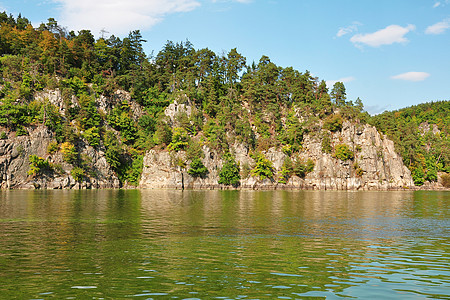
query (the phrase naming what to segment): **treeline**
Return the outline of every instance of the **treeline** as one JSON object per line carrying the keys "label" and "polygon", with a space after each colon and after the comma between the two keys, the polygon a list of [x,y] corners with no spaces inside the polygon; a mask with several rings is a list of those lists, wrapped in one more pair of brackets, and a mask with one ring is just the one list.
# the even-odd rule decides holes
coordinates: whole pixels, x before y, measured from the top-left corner
{"label": "treeline", "polygon": [[417,105],[395,111],[387,112],[371,117],[371,123],[379,129],[394,141],[397,151],[403,158],[404,163],[411,170],[414,181],[416,185],[421,185],[426,181],[437,181],[437,172],[443,172],[450,173],[450,101],[440,101],[427,103]]}

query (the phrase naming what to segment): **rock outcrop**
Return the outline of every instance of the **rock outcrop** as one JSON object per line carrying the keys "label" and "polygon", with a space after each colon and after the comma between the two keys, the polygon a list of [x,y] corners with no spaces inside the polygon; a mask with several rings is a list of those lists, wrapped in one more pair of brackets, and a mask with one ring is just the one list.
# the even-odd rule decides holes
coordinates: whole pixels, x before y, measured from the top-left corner
{"label": "rock outcrop", "polygon": [[[85,144],[79,145],[80,155],[89,158],[89,162],[90,174],[87,175],[82,182],[77,182],[70,174],[70,170],[74,167],[64,161],[61,153],[57,152],[51,155],[47,153],[48,144],[55,141],[52,132],[48,130],[46,126],[38,126],[34,128],[29,128],[29,135],[23,136],[10,136],[6,139],[0,140],[0,184],[2,189],[80,189],[119,188],[119,181],[107,162],[102,152],[95,149]],[[29,159],[30,155],[36,155],[48,160],[53,167],[53,169],[37,176],[32,176],[28,174],[30,167],[30,163]]]}
{"label": "rock outcrop", "polygon": [[[386,136],[380,134],[373,126],[344,122],[342,131],[331,134],[331,146],[339,144],[345,144],[354,152],[354,159],[343,161],[323,152],[322,145],[321,132],[305,136],[300,157],[304,159],[312,159],[315,164],[314,170],[303,179],[293,175],[286,184],[277,183],[276,176],[281,169],[284,161],[287,156],[279,149],[272,148],[262,154],[273,163],[275,177],[271,179],[260,180],[251,176],[241,179],[239,188],[250,189],[317,189],[326,190],[330,189],[339,190],[384,190],[413,188],[414,184],[409,170],[404,165],[400,156],[396,154],[393,142],[388,140]],[[177,165],[177,161],[186,161],[185,153],[152,150],[148,152],[144,158],[144,166],[140,184],[141,188],[209,189],[226,189],[231,187],[218,184],[219,174],[223,164],[222,156],[203,145],[204,158],[202,162],[208,169],[209,173],[203,178],[195,178],[187,173],[188,167],[181,168]],[[241,168],[245,166],[253,167],[254,161],[249,155],[249,150],[241,144],[236,144],[230,148]]]}

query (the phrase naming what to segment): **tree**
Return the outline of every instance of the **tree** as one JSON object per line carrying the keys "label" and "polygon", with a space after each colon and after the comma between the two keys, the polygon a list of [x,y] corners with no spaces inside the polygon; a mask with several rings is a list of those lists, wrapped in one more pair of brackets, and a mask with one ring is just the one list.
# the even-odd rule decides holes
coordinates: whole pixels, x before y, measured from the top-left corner
{"label": "tree", "polygon": [[204,177],[208,172],[208,170],[204,165],[201,159],[199,158],[197,158],[193,160],[190,165],[190,169],[186,172],[194,177]]}
{"label": "tree", "polygon": [[341,107],[346,105],[346,90],[344,84],[341,82],[336,82],[333,86],[333,87],[330,94],[332,99],[334,102],[336,106]]}
{"label": "tree", "polygon": [[273,177],[273,165],[271,161],[266,158],[263,154],[259,153],[258,154],[254,155],[255,163],[255,167],[251,170],[251,175],[255,177],[259,177],[260,180],[266,179],[272,179]]}
{"label": "tree", "polygon": [[241,178],[240,173],[240,169],[239,165],[229,153],[224,156],[225,161],[219,174],[219,179],[218,183],[227,185],[238,186]]}
{"label": "tree", "polygon": [[346,144],[339,144],[335,146],[334,157],[335,157],[343,161],[350,160],[354,158],[354,154]]}
{"label": "tree", "polygon": [[233,88],[236,82],[239,77],[239,73],[243,68],[245,65],[246,61],[245,57],[238,53],[235,47],[231,49],[227,56],[226,65],[226,75],[227,79],[231,86]]}

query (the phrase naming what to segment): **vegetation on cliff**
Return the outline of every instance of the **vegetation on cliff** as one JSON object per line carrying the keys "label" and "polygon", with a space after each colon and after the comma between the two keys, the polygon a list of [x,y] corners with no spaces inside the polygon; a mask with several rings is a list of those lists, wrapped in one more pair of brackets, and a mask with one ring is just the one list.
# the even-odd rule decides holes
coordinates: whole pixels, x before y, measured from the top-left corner
{"label": "vegetation on cliff", "polygon": [[[273,180],[276,175],[262,153],[272,147],[277,147],[293,159],[287,164],[280,183],[296,172],[303,176],[314,167],[312,162],[300,162],[295,156],[301,151],[304,134],[321,135],[323,153],[330,153],[343,160],[352,159],[353,153],[343,145],[334,150],[329,140],[330,132],[341,131],[344,120],[371,122],[394,139],[399,146],[398,150],[414,172],[424,171],[424,180],[434,180],[430,165],[437,170],[449,171],[448,152],[431,150],[422,145],[423,140],[436,139],[448,143],[448,120],[441,124],[436,121],[441,131],[440,137],[419,135],[418,122],[405,118],[406,127],[396,123],[390,127],[382,121],[383,115],[372,118],[364,111],[362,102],[359,98],[354,101],[347,100],[344,83],[337,82],[329,92],[325,81],[312,76],[309,71],[300,72],[290,67],[284,68],[276,65],[265,55],[257,62],[250,63],[235,48],[226,53],[219,55],[208,49],[195,49],[189,41],[177,43],[169,41],[156,55],[146,56],[142,46],[144,42],[139,31],[133,31],[123,39],[113,36],[95,39],[89,30],[67,32],[53,18],[35,29],[27,19],[0,13],[0,126],[19,135],[27,134],[26,127],[44,123],[52,131],[59,146],[53,150],[62,152],[66,161],[74,166],[74,177],[81,181],[88,174],[89,162],[77,149],[80,140],[104,152],[107,161],[123,183],[138,184],[144,152],[155,147],[173,152],[186,151],[189,162],[179,162],[185,166],[190,165],[189,172],[200,178],[209,172],[201,162],[203,144],[224,154],[226,163],[223,170],[223,183],[234,185],[240,177],[230,146],[238,141],[250,150],[257,162],[250,174]],[[44,89],[60,91],[64,107],[59,107],[45,99],[39,101],[33,96]],[[118,90],[128,91],[132,98],[116,103],[106,110],[100,110],[98,99],[103,97],[110,101]],[[401,133],[395,133],[396,128],[416,130],[412,136],[423,139],[410,143],[427,151],[411,152]],[[172,119],[165,115],[164,110],[174,101],[190,106],[190,112],[179,111]],[[425,112],[420,119],[427,119]]]}
{"label": "vegetation on cliff", "polygon": [[371,118],[371,123],[393,140],[396,146],[396,150],[402,157],[405,165],[408,166],[412,173],[413,179],[416,185],[421,185],[426,181],[437,181],[437,172],[443,172],[450,173],[450,101],[440,101],[417,105],[402,109],[377,115]]}

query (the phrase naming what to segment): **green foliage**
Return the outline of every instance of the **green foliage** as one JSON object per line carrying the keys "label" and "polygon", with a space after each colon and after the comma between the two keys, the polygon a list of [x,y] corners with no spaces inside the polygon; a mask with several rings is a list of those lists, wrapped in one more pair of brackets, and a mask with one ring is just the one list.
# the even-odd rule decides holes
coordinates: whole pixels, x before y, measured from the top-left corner
{"label": "green foliage", "polygon": [[74,167],[70,172],[71,176],[73,177],[76,182],[81,182],[85,177],[85,170],[79,167]]}
{"label": "green foliage", "polygon": [[202,149],[202,145],[196,140],[195,139],[191,139],[188,147],[186,151],[186,158],[189,160],[193,160],[196,158],[204,158],[204,153]]}
{"label": "green foliage", "polygon": [[171,142],[173,133],[171,127],[166,123],[162,121],[160,121],[158,125],[157,129],[154,135],[154,140],[157,145],[169,145]]}
{"label": "green foliage", "polygon": [[339,144],[335,146],[335,147],[333,156],[343,161],[345,161],[350,160],[354,158],[354,154],[346,144]]}
{"label": "green foliage", "polygon": [[425,180],[425,173],[422,167],[421,166],[417,166],[412,169],[412,173],[411,174],[415,185],[420,186],[424,184]]}
{"label": "green foliage", "polygon": [[136,125],[131,116],[132,114],[130,109],[130,105],[127,101],[123,101],[122,103],[114,108],[108,117],[108,122],[117,130],[122,133],[121,134],[124,143],[130,144],[136,139],[136,135],[137,131]]}
{"label": "green foliage", "polygon": [[205,135],[207,139],[209,146],[214,149],[227,149],[227,143],[225,127],[224,128],[223,124],[218,123],[218,120],[213,119],[209,119],[211,120],[208,120],[203,129]]}
{"label": "green foliage", "polygon": [[133,160],[131,165],[130,167],[127,171],[126,179],[128,183],[134,186],[138,186],[141,177],[143,166],[143,156],[141,155],[137,155]]}
{"label": "green foliage", "polygon": [[[344,119],[359,119],[361,123],[368,121],[394,140],[396,149],[415,177],[415,182],[436,181],[438,172],[450,172],[449,101],[429,103],[369,117],[360,99],[348,100],[344,84],[338,81],[329,92],[325,81],[312,76],[309,71],[299,72],[291,67],[285,68],[278,66],[266,56],[246,67],[246,58],[233,49],[223,54],[216,54],[208,49],[195,49],[189,41],[178,43],[168,41],[157,55],[146,55],[143,50],[144,41],[138,29],[122,39],[114,36],[96,39],[89,30],[67,33],[53,18],[35,29],[26,18],[6,16],[1,26],[0,89],[0,124],[9,132],[16,131],[17,135],[26,134],[30,125],[45,125],[52,131],[57,142],[61,144],[79,145],[80,133],[93,147],[100,147],[102,137],[108,163],[123,181],[138,182],[140,154],[156,144],[162,148],[166,146],[173,152],[187,150],[188,161],[203,156],[200,145],[227,152],[233,142],[241,143],[251,151],[283,146],[282,151],[290,156],[301,149],[303,135],[319,133],[320,118],[324,119],[323,126],[322,151],[327,154],[333,152],[330,132],[339,132],[342,128]],[[98,110],[95,100],[101,95],[107,97],[107,103],[116,103],[114,94],[119,88],[130,93],[131,99],[120,103],[106,116]],[[52,90],[59,89],[64,100],[64,114],[48,101],[32,100],[34,92],[45,88]],[[177,116],[174,125],[164,119],[164,109],[175,100],[179,103],[191,103],[192,115],[182,114]],[[79,165],[82,161],[75,147],[72,150],[61,147],[65,161]],[[347,160],[353,157],[352,152],[337,145],[335,151],[335,157]],[[130,108],[134,101],[141,105],[143,114],[137,121]],[[439,128],[439,133],[424,132],[422,125],[426,122]],[[242,165],[242,175],[247,176],[250,169]],[[255,176],[269,177],[269,172],[262,171]],[[103,133],[108,128],[115,128],[114,134]]]}
{"label": "green foliage", "polygon": [[232,156],[229,153],[224,156],[224,163],[220,172],[219,173],[219,179],[218,183],[220,184],[231,185],[235,187],[239,185],[241,177],[240,174],[240,169],[239,165]]}
{"label": "green foliage", "polygon": [[95,127],[93,127],[88,129],[83,132],[83,136],[88,142],[92,147],[97,148],[100,144],[101,136],[100,138],[99,128]]}
{"label": "green foliage", "polygon": [[3,140],[7,139],[8,137],[8,136],[6,132],[2,131],[0,134],[0,139]]}
{"label": "green foliage", "polygon": [[188,145],[189,137],[185,129],[183,128],[178,127],[173,129],[172,140],[170,144],[167,146],[168,150],[177,152],[181,150],[185,150],[186,149]]}
{"label": "green foliage", "polygon": [[336,82],[333,87],[331,92],[330,95],[332,100],[333,98],[334,103],[337,107],[341,107],[345,105],[346,105],[346,90],[344,84],[341,82]]}
{"label": "green foliage", "polygon": [[356,175],[356,176],[360,177],[364,174],[364,170],[361,168],[357,162],[356,161],[353,165]]}
{"label": "green foliage", "polygon": [[192,160],[189,170],[187,171],[188,173],[189,174],[194,177],[205,177],[208,172],[208,169],[205,167],[200,158],[196,158]]}
{"label": "green foliage", "polygon": [[57,152],[58,150],[59,152],[59,146],[57,142],[56,141],[52,141],[52,143],[51,141],[47,147],[47,153],[49,154],[53,154]]}
{"label": "green foliage", "polygon": [[86,84],[83,80],[76,76],[72,77],[65,80],[64,79],[63,83],[65,86],[70,88],[74,91],[75,95],[80,96],[84,94],[87,94],[88,90]]}
{"label": "green foliage", "polygon": [[289,180],[292,175],[293,175],[294,171],[294,166],[292,160],[291,161],[290,157],[286,157],[283,163],[282,168],[279,174],[279,178],[278,182],[284,184],[286,184]]}
{"label": "green foliage", "polygon": [[121,166],[121,162],[122,150],[119,143],[116,138],[115,134],[111,131],[107,131],[105,135],[104,142],[106,148],[105,155],[106,160],[113,170],[118,171],[120,166]]}
{"label": "green foliage", "polygon": [[323,128],[332,132],[336,132],[341,130],[342,128],[343,122],[343,118],[338,114],[334,114],[332,115],[331,115],[324,120]]}
{"label": "green foliage", "polygon": [[302,144],[304,130],[302,126],[299,121],[298,117],[294,116],[296,115],[292,113],[291,114],[290,113],[286,122],[286,128],[281,132],[280,137],[281,141],[288,145],[292,146],[292,151],[297,151],[301,146],[301,142]]}
{"label": "green foliage", "polygon": [[29,158],[30,163],[29,168],[29,172],[28,170],[27,174],[33,176],[38,176],[43,174],[43,173],[47,171],[47,172],[52,170],[50,163],[48,160],[43,158],[36,155],[30,155]]}
{"label": "green foliage", "polygon": [[80,128],[84,130],[94,127],[99,127],[102,122],[102,118],[97,109],[95,101],[92,97],[82,93],[79,100],[80,104],[80,109],[76,115],[76,119],[78,123]]}
{"label": "green foliage", "polygon": [[[385,112],[371,118],[370,123],[376,127],[394,141],[396,151],[402,156],[404,164],[410,169],[414,181],[416,185],[421,185],[426,181],[436,181],[438,172],[450,172],[450,143],[450,120],[448,116],[450,113],[450,101],[439,101],[437,102],[426,103],[391,112]],[[436,129],[440,131],[436,133]]]}
{"label": "green foliage", "polygon": [[292,150],[293,150],[291,145],[284,145],[282,148],[282,152],[286,155],[290,156],[292,154]]}
{"label": "green foliage", "polygon": [[74,145],[69,142],[65,142],[61,144],[60,149],[63,155],[63,157],[64,161],[69,162],[67,163],[73,164],[77,162],[78,158],[78,152],[75,147]]}
{"label": "green foliage", "polygon": [[322,152],[325,153],[330,154],[332,151],[331,141],[331,137],[329,133],[330,132],[325,132],[322,136],[321,147],[322,145]]}
{"label": "green foliage", "polygon": [[301,178],[305,178],[307,174],[313,171],[314,169],[315,164],[313,160],[309,159],[308,159],[305,163],[303,159],[297,158],[294,163],[293,166],[293,171],[295,175]]}
{"label": "green foliage", "polygon": [[266,179],[273,179],[274,171],[272,162],[266,158],[265,157],[262,153],[257,153],[253,155],[252,156],[255,161],[255,165],[253,169],[251,171],[251,175],[255,177],[257,177],[261,180]]}
{"label": "green foliage", "polygon": [[18,126],[16,129],[16,136],[23,136],[28,135],[28,132],[25,127],[21,126]]}

